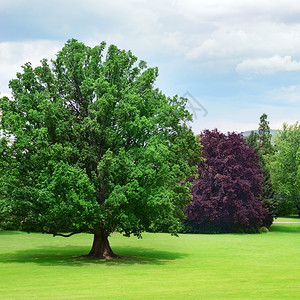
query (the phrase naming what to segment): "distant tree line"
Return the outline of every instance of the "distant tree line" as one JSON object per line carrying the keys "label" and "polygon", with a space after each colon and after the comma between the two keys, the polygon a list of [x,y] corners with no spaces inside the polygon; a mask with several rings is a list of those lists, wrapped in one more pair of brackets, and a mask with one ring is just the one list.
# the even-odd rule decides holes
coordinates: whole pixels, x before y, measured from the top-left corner
{"label": "distant tree line", "polygon": [[262,199],[268,206],[274,216],[284,216],[294,214],[300,215],[300,127],[298,122],[292,125],[284,124],[282,130],[279,130],[272,143],[269,125],[266,114],[262,114],[260,121],[258,133],[252,132],[246,141],[259,155],[262,168],[263,178],[263,190]]}
{"label": "distant tree line", "polygon": [[215,130],[211,131],[205,130],[197,137],[201,145],[204,159],[198,166],[198,177],[192,180],[193,184],[191,189],[193,198],[192,203],[186,206],[185,213],[187,218],[183,223],[183,232],[192,232],[214,233],[223,232],[259,232],[261,227],[269,227],[272,223],[274,217],[290,215],[295,213],[300,214],[300,127],[298,123],[288,126],[286,123],[273,140],[271,135],[267,114],[262,114],[257,132],[253,131],[246,139],[241,134],[233,133],[224,134]]}

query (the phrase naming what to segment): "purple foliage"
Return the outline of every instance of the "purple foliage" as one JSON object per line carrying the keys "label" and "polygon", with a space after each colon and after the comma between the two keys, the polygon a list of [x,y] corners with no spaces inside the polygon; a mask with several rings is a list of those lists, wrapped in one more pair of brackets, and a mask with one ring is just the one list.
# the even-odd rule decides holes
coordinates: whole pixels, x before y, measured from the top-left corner
{"label": "purple foliage", "polygon": [[203,147],[203,155],[205,159],[200,165],[198,173],[199,177],[193,181],[192,191],[193,199],[191,204],[187,206],[185,212],[188,221],[199,226],[207,226],[220,228],[224,231],[244,231],[256,229],[262,226],[267,213],[260,198],[260,195],[262,191],[261,182],[262,177],[257,155],[249,146],[245,144],[244,140],[240,134],[234,133],[223,134],[219,132],[216,129],[212,131],[206,130],[200,135],[200,141]]}

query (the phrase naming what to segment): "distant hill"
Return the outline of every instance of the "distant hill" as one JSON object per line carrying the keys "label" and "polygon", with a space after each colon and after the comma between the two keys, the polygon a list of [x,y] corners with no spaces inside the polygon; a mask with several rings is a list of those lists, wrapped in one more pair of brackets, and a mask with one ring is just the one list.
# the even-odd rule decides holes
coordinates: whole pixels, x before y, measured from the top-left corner
{"label": "distant hill", "polygon": [[[279,130],[275,129],[270,129],[270,133],[272,134],[272,139],[274,139]],[[249,136],[250,135],[252,131],[244,131],[246,132],[242,132],[243,137],[245,137],[245,138]],[[258,133],[258,130],[252,130],[257,133]]]}

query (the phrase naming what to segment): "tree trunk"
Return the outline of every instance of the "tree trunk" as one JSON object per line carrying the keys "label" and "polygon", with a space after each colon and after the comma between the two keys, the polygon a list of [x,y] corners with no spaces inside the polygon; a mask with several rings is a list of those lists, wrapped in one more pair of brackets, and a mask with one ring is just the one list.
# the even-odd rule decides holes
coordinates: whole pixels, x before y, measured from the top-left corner
{"label": "tree trunk", "polygon": [[109,244],[108,237],[107,233],[101,225],[100,224],[94,234],[94,238],[92,248],[88,255],[87,254],[88,257],[97,258],[103,258],[107,259],[118,258],[120,257],[115,254],[114,254]]}
{"label": "tree trunk", "polygon": [[300,217],[300,204],[297,204],[296,206],[298,213],[298,217]]}

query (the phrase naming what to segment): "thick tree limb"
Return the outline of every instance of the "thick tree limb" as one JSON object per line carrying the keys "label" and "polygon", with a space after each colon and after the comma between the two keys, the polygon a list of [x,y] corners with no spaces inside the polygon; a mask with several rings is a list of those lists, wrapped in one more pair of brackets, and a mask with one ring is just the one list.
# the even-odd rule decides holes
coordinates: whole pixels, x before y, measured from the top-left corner
{"label": "thick tree limb", "polygon": [[53,233],[54,238],[56,236],[69,237],[73,235],[81,233],[82,232],[72,232],[74,233],[67,234]]}

